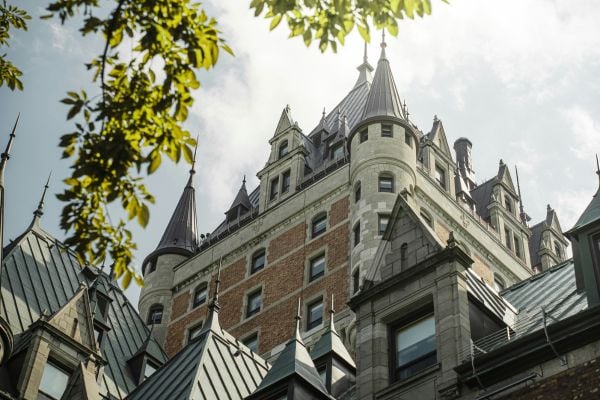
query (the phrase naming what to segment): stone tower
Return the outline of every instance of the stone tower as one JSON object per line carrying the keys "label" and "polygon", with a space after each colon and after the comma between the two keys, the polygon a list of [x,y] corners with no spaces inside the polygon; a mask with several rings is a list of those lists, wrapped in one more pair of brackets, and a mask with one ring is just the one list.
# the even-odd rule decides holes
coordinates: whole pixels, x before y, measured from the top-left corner
{"label": "stone tower", "polygon": [[416,157],[419,140],[416,132],[408,120],[406,110],[402,105],[385,52],[386,45],[384,41],[381,46],[381,54],[361,118],[348,135],[348,143],[350,155],[350,233],[352,290],[356,293],[364,275],[364,271],[374,258],[383,233],[388,223],[397,194],[405,190],[412,191],[416,181]]}
{"label": "stone tower", "polygon": [[196,171],[192,168],[186,185],[168,224],[156,249],[146,257],[143,263],[143,269],[145,284],[140,294],[139,307],[140,314],[147,324],[153,326],[152,332],[156,339],[162,343],[165,337],[171,309],[172,294],[171,290],[174,274],[173,267],[188,259],[196,253],[198,246],[198,236],[196,210],[195,193],[193,185],[193,176]]}

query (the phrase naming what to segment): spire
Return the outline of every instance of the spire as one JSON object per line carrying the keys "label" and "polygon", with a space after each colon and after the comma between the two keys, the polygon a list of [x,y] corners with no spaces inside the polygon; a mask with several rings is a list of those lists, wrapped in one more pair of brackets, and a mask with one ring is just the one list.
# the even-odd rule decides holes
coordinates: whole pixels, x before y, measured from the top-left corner
{"label": "spire", "polygon": [[318,132],[323,131],[329,133],[331,130],[327,121],[326,116],[326,111],[324,107],[323,110],[322,116],[318,125],[315,130],[316,131]]}
{"label": "spire", "polygon": [[215,281],[215,289],[211,303],[208,308],[213,312],[217,312],[220,308],[219,301],[218,301],[220,286],[220,279],[222,263],[222,257],[220,257],[219,262],[216,280]]}
{"label": "spire", "polygon": [[367,99],[362,117],[363,120],[373,117],[393,117],[405,120],[407,119],[394,80],[390,65],[386,55],[386,50],[385,35],[383,34],[381,46],[381,53],[369,93]]}
{"label": "spire", "polygon": [[44,206],[44,202],[47,191],[52,173],[52,171],[50,171],[40,199],[37,208],[33,213],[34,217],[31,226],[39,226],[39,223],[41,218],[44,213],[43,210]]}
{"label": "spire", "polygon": [[372,71],[375,69],[369,64],[367,56],[367,43],[365,40],[364,47],[363,63],[356,68],[359,72],[359,76],[354,86],[354,88],[358,87],[365,83],[372,83]]}
{"label": "spire", "polygon": [[194,254],[197,249],[198,243],[198,233],[195,194],[195,190],[193,186],[193,176],[195,173],[195,165],[196,151],[195,149],[192,165],[187,183],[156,249],[151,255],[156,255],[156,253],[173,253],[188,255]]}
{"label": "spire", "polygon": [[329,310],[330,315],[330,319],[329,330],[332,332],[337,332],[335,331],[334,320],[335,311],[334,304],[334,295],[332,294],[331,296],[330,311]]}
{"label": "spire", "polygon": [[302,320],[301,313],[301,298],[298,298],[298,302],[297,313],[295,317],[296,322],[295,339],[303,344],[300,332],[301,318]]}
{"label": "spire", "polygon": [[193,156],[191,169],[189,171],[189,176],[188,181],[186,187],[193,187],[193,176],[194,176],[196,172],[195,168],[196,164],[196,159],[198,144],[199,137],[197,137],[196,140],[196,144],[194,150]]}
{"label": "spire", "polygon": [[9,136],[9,140],[6,147],[5,151],[1,154],[0,159],[0,186],[3,192],[4,186],[4,175],[7,162],[10,157],[10,152],[12,148],[15,136],[16,128],[18,124],[20,116],[20,113],[19,113]]}
{"label": "spire", "polygon": [[517,188],[518,192],[519,200],[520,213],[519,214],[521,222],[525,225],[527,225],[527,223],[531,218],[525,213],[524,208],[523,201],[521,193],[520,183],[519,179],[518,170],[517,166],[515,164],[515,172],[517,183]]}

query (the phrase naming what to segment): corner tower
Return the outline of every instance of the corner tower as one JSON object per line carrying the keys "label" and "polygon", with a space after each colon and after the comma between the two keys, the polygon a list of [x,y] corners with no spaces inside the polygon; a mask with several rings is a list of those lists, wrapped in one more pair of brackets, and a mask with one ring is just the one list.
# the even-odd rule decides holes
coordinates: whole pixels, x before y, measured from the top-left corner
{"label": "corner tower", "polygon": [[361,284],[363,274],[375,257],[380,240],[389,220],[397,194],[407,190],[411,193],[416,181],[416,167],[418,136],[408,118],[405,106],[402,105],[385,51],[386,45],[384,40],[381,45],[381,53],[361,118],[349,134],[348,141],[350,156],[350,188],[351,192],[350,209],[352,290],[356,292]]}
{"label": "corner tower", "polygon": [[171,307],[172,294],[171,290],[174,273],[173,268],[196,253],[198,246],[198,235],[196,209],[195,192],[193,185],[194,167],[192,166],[189,178],[181,196],[168,224],[156,249],[147,256],[143,263],[142,269],[144,274],[145,285],[142,289],[138,306],[140,314],[145,321],[147,325],[152,325],[152,334],[162,344],[165,338]]}

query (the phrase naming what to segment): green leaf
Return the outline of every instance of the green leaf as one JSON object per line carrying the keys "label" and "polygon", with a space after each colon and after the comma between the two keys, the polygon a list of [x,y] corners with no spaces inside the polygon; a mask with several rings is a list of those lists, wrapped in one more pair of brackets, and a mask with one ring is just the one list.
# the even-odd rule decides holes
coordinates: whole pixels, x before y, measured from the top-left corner
{"label": "green leaf", "polygon": [[149,219],[149,211],[148,207],[144,204],[142,204],[140,208],[138,210],[137,218],[138,222],[141,226],[145,228],[147,226]]}
{"label": "green leaf", "polygon": [[360,34],[360,35],[363,39],[365,41],[368,43],[370,42],[370,36],[368,28],[361,25],[357,25],[358,30]]}
{"label": "green leaf", "polygon": [[276,28],[280,23],[282,19],[282,15],[281,14],[277,14],[279,15],[276,15],[272,18],[271,23],[269,29],[272,30]]}

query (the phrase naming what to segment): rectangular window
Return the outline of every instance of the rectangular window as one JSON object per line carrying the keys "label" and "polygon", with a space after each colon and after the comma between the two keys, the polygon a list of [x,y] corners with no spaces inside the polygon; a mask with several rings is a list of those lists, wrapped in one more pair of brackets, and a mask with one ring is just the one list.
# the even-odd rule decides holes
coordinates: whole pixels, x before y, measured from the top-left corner
{"label": "rectangular window", "polygon": [[507,211],[508,212],[512,214],[513,212],[513,210],[512,201],[508,195],[506,195],[504,196],[505,202],[505,207]]}
{"label": "rectangular window", "polygon": [[277,198],[278,192],[279,178],[277,177],[271,180],[270,195],[269,199],[271,200],[275,200]]}
{"label": "rectangular window", "polygon": [[250,270],[250,274],[253,274],[264,268],[265,264],[265,259],[266,253],[264,249],[262,249],[253,254],[252,261],[252,262]]}
{"label": "rectangular window", "polygon": [[379,235],[383,235],[384,234],[390,219],[390,216],[387,214],[381,214],[379,215],[378,216],[378,227]]}
{"label": "rectangular window", "polygon": [[188,343],[197,337],[198,337],[202,329],[203,325],[202,323],[199,324],[189,329],[188,338]]}
{"label": "rectangular window", "polygon": [[384,192],[393,193],[394,190],[393,185],[393,178],[391,177],[386,176],[383,176],[379,177],[379,192]]}
{"label": "rectangular window", "polygon": [[555,254],[560,258],[562,258],[562,253],[560,244],[556,241],[554,241],[554,246]]}
{"label": "rectangular window", "polygon": [[45,397],[39,396],[43,398],[60,399],[64,393],[66,389],[70,374],[50,361],[48,361],[44,367],[43,373],[39,388],[39,393],[47,396]]}
{"label": "rectangular window", "polygon": [[360,143],[362,143],[368,140],[368,129],[365,129],[360,132]]}
{"label": "rectangular window", "polygon": [[360,269],[358,268],[356,268],[355,272],[354,272],[352,277],[353,279],[353,293],[355,293],[359,290],[360,280]]}
{"label": "rectangular window", "polygon": [[289,191],[291,180],[291,175],[289,170],[283,173],[282,175],[281,194],[286,193]]}
{"label": "rectangular window", "polygon": [[193,309],[205,303],[207,299],[207,286],[205,283],[204,285],[197,288],[194,293],[193,305]]}
{"label": "rectangular window", "polygon": [[394,378],[397,380],[405,379],[434,364],[437,362],[436,349],[435,322],[434,314],[427,316],[392,329],[393,335]]}
{"label": "rectangular window", "polygon": [[258,290],[248,295],[247,299],[246,318],[248,318],[260,312],[262,304],[262,289],[258,289]]}
{"label": "rectangular window", "polygon": [[314,258],[310,261],[310,265],[309,282],[313,281],[323,276],[324,275],[325,265],[325,255],[321,255],[315,258]]}
{"label": "rectangular window", "polygon": [[355,192],[355,202],[356,202],[360,201],[361,197],[361,186],[360,182],[359,182],[356,187]]}
{"label": "rectangular window", "polygon": [[331,152],[331,159],[334,159],[343,158],[344,152],[343,146],[344,145],[340,144],[334,147]]}
{"label": "rectangular window", "polygon": [[435,179],[438,183],[443,189],[446,189],[446,174],[445,170],[437,165],[435,167]]}
{"label": "rectangular window", "polygon": [[505,244],[508,249],[512,250],[511,233],[509,229],[505,228],[504,230],[505,234]]}
{"label": "rectangular window", "polygon": [[308,317],[307,322],[307,331],[319,326],[323,320],[323,303],[322,299],[320,299],[310,304],[309,304],[307,313]]}
{"label": "rectangular window", "polygon": [[381,127],[381,136],[384,137],[393,137],[393,133],[392,126],[391,124],[382,124]]}
{"label": "rectangular window", "polygon": [[412,148],[412,138],[410,134],[411,133],[405,132],[405,144],[406,144]]}
{"label": "rectangular window", "polygon": [[515,255],[520,258],[522,257],[522,255],[520,243],[519,239],[515,234],[513,238],[514,242],[514,245]]}
{"label": "rectangular window", "polygon": [[312,238],[314,238],[322,234],[326,231],[327,219],[327,215],[325,214],[313,220],[312,227]]}
{"label": "rectangular window", "polygon": [[358,245],[360,242],[360,222],[358,222],[355,226],[353,230],[354,242],[354,246]]}
{"label": "rectangular window", "polygon": [[258,334],[256,331],[255,333],[249,336],[242,340],[242,343],[252,351],[256,353],[258,350]]}

